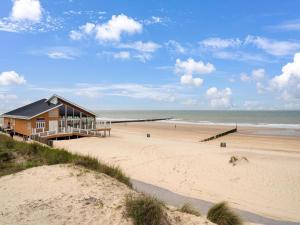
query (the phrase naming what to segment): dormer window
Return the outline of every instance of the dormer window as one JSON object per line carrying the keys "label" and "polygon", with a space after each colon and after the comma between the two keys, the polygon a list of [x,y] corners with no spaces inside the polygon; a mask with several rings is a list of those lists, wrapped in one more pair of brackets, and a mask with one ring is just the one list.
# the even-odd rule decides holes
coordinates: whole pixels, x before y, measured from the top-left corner
{"label": "dormer window", "polygon": [[58,102],[58,98],[56,97],[54,97],[49,101],[53,104],[57,104]]}

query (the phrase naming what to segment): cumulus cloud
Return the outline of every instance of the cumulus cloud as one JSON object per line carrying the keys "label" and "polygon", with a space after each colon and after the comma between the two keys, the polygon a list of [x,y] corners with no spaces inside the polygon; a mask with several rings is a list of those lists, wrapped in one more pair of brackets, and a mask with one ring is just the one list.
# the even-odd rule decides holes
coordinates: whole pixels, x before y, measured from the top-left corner
{"label": "cumulus cloud", "polygon": [[113,15],[111,19],[106,23],[97,26],[96,29],[96,36],[97,40],[102,41],[119,41],[123,33],[131,34],[138,33],[142,31],[142,24],[141,24],[133,19],[123,14],[119,15]]}
{"label": "cumulus cloud", "polygon": [[72,30],[69,35],[69,37],[73,40],[79,40],[83,38],[84,36],[91,35],[93,33],[96,26],[95,24],[91,23],[87,22],[89,23],[83,24],[85,25],[80,26],[78,30]]}
{"label": "cumulus cloud", "polygon": [[282,56],[289,55],[300,49],[300,43],[296,42],[286,41],[278,41],[262,37],[248,36],[247,36],[245,40],[245,44],[252,44],[270,54],[276,56]]}
{"label": "cumulus cloud", "polygon": [[252,70],[251,74],[249,75],[246,73],[241,73],[240,76],[241,81],[245,82],[250,81],[260,81],[264,79],[265,77],[265,70],[263,68],[260,68]]}
{"label": "cumulus cloud", "polygon": [[238,38],[234,39],[229,39],[213,38],[209,38],[200,42],[200,45],[204,45],[202,46],[218,49],[222,49],[232,47],[237,47],[241,45],[242,43],[243,42],[239,39]]}
{"label": "cumulus cloud", "polygon": [[191,58],[188,58],[186,61],[182,61],[179,59],[176,60],[175,68],[175,72],[180,75],[181,75],[181,84],[186,85],[202,86],[203,80],[200,78],[193,78],[193,75],[207,74],[212,72],[216,70],[213,64],[207,63],[201,62],[203,61],[198,61],[198,62]]}
{"label": "cumulus cloud", "polygon": [[213,64],[209,63],[204,64],[206,63],[199,61],[198,62],[191,58],[189,58],[185,61],[181,61],[180,59],[176,59],[175,70],[177,73],[196,74],[207,74],[212,72],[215,71],[215,68]]}
{"label": "cumulus cloud", "polygon": [[28,20],[36,22],[40,21],[40,20],[42,16],[42,8],[40,3],[39,0],[14,0],[11,14],[11,18],[13,21],[17,21]]}
{"label": "cumulus cloud", "polygon": [[260,69],[254,69],[252,72],[252,76],[254,80],[261,80],[265,78],[265,70],[262,68],[258,68]]}
{"label": "cumulus cloud", "polygon": [[105,42],[113,41],[114,42],[119,42],[123,34],[132,34],[139,33],[141,32],[143,28],[142,24],[132,18],[129,17],[123,14],[119,14],[121,15],[113,15],[111,19],[105,23],[101,24],[88,23],[84,24],[86,25],[80,26],[78,30],[72,30],[69,35],[70,38],[74,40],[79,40],[88,35],[94,35],[94,36],[98,41]]}
{"label": "cumulus cloud", "polygon": [[182,54],[186,52],[186,49],[176,41],[174,40],[169,40],[169,41],[165,43],[165,45],[169,50],[177,53],[181,53]]}
{"label": "cumulus cloud", "polygon": [[282,73],[279,75],[274,77],[270,82],[270,87],[271,89],[276,91],[280,91],[281,93],[282,98],[286,100],[300,100],[300,53],[296,53],[294,56],[293,62],[288,63],[284,66],[282,68]]}
{"label": "cumulus cloud", "polygon": [[97,40],[102,41],[119,41],[123,33],[131,34],[138,33],[142,31],[142,24],[141,24],[137,21],[123,14],[119,14],[121,15],[113,15],[111,19],[106,23],[98,25],[97,24],[96,31],[96,36]]}
{"label": "cumulus cloud", "polygon": [[62,27],[62,23],[61,19],[54,18],[50,16],[50,15],[47,11],[43,9],[39,0],[13,0],[13,5],[9,16],[0,18],[0,31],[14,32],[37,31],[43,32],[51,30],[56,30]]}
{"label": "cumulus cloud", "polygon": [[230,88],[220,89],[220,90],[215,87],[210,87],[206,92],[206,96],[209,101],[210,105],[213,107],[218,107],[222,108],[222,107],[226,108],[231,106],[231,100],[232,92]]}
{"label": "cumulus cloud", "polygon": [[21,85],[26,83],[26,81],[24,77],[19,75],[19,74],[14,71],[6,71],[8,72],[4,72],[0,73],[0,86],[17,85]]}
{"label": "cumulus cloud", "polygon": [[190,85],[197,86],[197,87],[202,85],[203,83],[203,79],[199,78],[193,78],[193,76],[189,74],[184,74],[186,75],[182,75],[180,80],[181,82],[181,84],[186,85]]}

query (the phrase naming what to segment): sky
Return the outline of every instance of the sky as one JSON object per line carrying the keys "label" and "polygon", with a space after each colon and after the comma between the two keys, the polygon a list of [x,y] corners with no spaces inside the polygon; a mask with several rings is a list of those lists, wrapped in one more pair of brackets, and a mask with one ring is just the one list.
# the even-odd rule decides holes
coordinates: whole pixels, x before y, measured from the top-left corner
{"label": "sky", "polygon": [[203,109],[254,110],[300,110],[300,1],[292,0],[260,0],[242,1],[234,0],[222,1],[214,0],[168,1],[150,0],[146,1],[124,0],[120,1],[84,0],[1,0],[0,5],[0,113],[55,94],[59,95],[93,110],[188,109],[194,110]]}

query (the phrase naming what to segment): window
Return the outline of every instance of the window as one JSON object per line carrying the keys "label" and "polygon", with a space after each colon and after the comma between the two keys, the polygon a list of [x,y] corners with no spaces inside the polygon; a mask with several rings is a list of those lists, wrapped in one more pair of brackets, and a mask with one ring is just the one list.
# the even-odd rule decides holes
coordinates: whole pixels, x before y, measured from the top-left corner
{"label": "window", "polygon": [[45,128],[45,120],[43,119],[37,119],[36,124],[36,128],[38,129]]}

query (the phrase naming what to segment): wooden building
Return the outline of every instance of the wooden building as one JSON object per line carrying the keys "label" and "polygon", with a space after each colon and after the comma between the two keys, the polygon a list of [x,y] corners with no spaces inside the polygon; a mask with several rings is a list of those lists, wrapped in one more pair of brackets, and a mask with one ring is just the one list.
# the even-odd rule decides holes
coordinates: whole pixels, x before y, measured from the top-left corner
{"label": "wooden building", "polygon": [[104,121],[96,121],[96,115],[92,112],[76,104],[57,95],[54,95],[48,99],[42,99],[11,111],[0,115],[3,119],[3,126],[5,129],[12,130],[17,134],[29,137],[35,135],[50,137],[51,136],[55,136],[77,133],[86,134],[86,136],[98,136],[99,131],[105,131],[105,136],[107,129],[110,134],[110,122]]}

